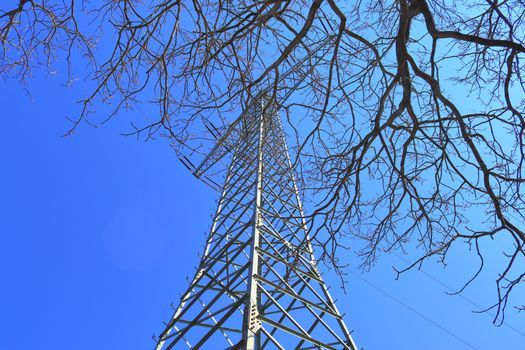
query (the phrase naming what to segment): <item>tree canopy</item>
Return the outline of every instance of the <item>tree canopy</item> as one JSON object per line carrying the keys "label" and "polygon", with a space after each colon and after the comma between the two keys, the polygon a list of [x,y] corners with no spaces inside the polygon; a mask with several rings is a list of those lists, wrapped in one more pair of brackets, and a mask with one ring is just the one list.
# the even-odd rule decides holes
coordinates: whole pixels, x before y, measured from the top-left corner
{"label": "tree canopy", "polygon": [[[144,125],[134,124],[133,135],[147,137],[164,134],[177,146],[198,153],[202,139],[193,126],[203,121],[214,126],[219,134],[233,121],[232,116],[245,109],[259,90],[267,87],[284,116],[295,142],[293,150],[305,193],[318,199],[311,214],[313,237],[322,251],[322,256],[341,270],[338,257],[345,253],[346,237],[359,237],[366,244],[359,252],[365,269],[371,267],[381,253],[394,250],[409,251],[414,262],[399,272],[419,266],[425,260],[437,256],[444,264],[450,247],[467,243],[465,252],[479,256],[479,271],[465,283],[465,288],[484,268],[486,252],[492,250],[491,240],[504,236],[507,244],[495,285],[497,293],[495,322],[502,322],[510,296],[525,284],[525,193],[524,189],[525,131],[524,57],[525,51],[525,3],[521,0],[450,1],[440,0],[345,1],[329,0],[256,1],[172,0],[143,2],[130,0],[106,1],[101,4],[70,0],[19,0],[0,5],[0,75],[26,82],[35,68],[52,66],[57,59],[71,64],[81,53],[90,67],[86,76],[94,80],[93,92],[84,98],[69,134],[84,124],[98,123],[90,118],[98,102],[111,102],[113,110],[106,118],[118,118],[119,113],[144,100],[153,101],[160,110],[154,122]],[[101,40],[111,43],[111,50],[101,53],[96,44]],[[523,309],[518,299],[510,305]]]}

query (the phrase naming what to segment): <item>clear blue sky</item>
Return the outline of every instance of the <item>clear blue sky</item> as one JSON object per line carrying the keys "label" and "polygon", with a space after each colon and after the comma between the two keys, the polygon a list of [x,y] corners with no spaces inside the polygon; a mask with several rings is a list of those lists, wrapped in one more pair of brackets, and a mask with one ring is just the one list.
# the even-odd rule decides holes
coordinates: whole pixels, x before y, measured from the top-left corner
{"label": "clear blue sky", "polygon": [[[66,350],[151,349],[154,345],[151,335],[160,332],[171,314],[170,303],[177,304],[179,296],[187,286],[186,278],[193,275],[206,233],[209,228],[217,194],[189,175],[164,140],[145,142],[119,136],[130,128],[125,116],[97,129],[83,125],[73,137],[61,138],[69,125],[65,118],[79,110],[75,102],[85,92],[80,81],[71,91],[62,86],[64,78],[38,76],[30,82],[31,99],[15,81],[0,82],[1,123],[3,131],[0,139],[1,185],[0,256],[0,350],[41,349]],[[359,346],[368,350],[465,349],[525,350],[525,336],[505,326],[493,327],[489,315],[471,313],[476,308],[460,296],[447,296],[445,287],[432,278],[454,287],[460,286],[475,268],[461,249],[452,251],[450,269],[444,270],[439,265],[430,265],[424,269],[430,276],[414,270],[395,282],[391,265],[403,263],[397,256],[384,257],[371,273],[349,275],[348,295],[341,293],[336,279],[328,272],[325,278],[333,285],[332,291]],[[463,294],[475,303],[486,305],[493,300],[493,284],[484,284],[483,277]],[[509,310],[507,322],[518,331],[525,333],[525,315]],[[351,256],[347,259],[356,267],[358,260]]]}

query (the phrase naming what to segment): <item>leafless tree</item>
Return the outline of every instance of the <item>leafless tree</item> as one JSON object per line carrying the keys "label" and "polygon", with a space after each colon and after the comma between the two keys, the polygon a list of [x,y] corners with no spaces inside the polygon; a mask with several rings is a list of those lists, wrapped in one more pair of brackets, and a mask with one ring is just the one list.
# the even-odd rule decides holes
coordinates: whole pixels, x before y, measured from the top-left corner
{"label": "leafless tree", "polygon": [[[117,116],[120,110],[152,95],[159,108],[158,119],[149,125],[137,125],[132,133],[149,137],[160,133],[171,137],[176,145],[198,151],[190,142],[202,139],[193,126],[202,121],[225,128],[261,88],[269,86],[276,102],[280,104],[296,142],[295,153],[305,189],[319,199],[312,214],[314,239],[328,261],[338,268],[348,237],[360,237],[366,244],[360,252],[364,268],[369,268],[383,251],[407,251],[415,260],[399,273],[420,266],[423,261],[436,256],[444,263],[451,246],[466,244],[479,258],[479,269],[465,287],[482,271],[495,239],[504,239],[507,244],[497,280],[496,322],[502,322],[510,296],[525,284],[525,204],[524,200],[525,120],[524,70],[525,38],[525,3],[521,0],[450,1],[440,0],[341,1],[331,0],[243,0],[234,2],[225,0],[170,0],[145,2],[122,0],[77,6],[75,1],[20,0],[0,14],[0,73],[25,79],[36,63],[52,61],[56,49],[66,49],[68,59],[72,48],[77,48],[91,60],[96,87],[85,100],[71,131],[89,120],[94,103],[111,99],[118,102],[110,117]],[[111,34],[112,46],[111,54],[96,61],[92,42],[93,26]],[[312,50],[329,38],[321,53]],[[294,93],[287,100],[281,97],[292,88]],[[81,30],[77,18],[89,24]]]}
{"label": "leafless tree", "polygon": [[92,50],[94,42],[80,31],[77,19],[76,1],[41,1],[21,0],[13,1],[1,5],[0,12],[0,74],[4,77],[15,77],[25,83],[32,73],[32,68],[43,65],[50,69],[59,52],[65,52],[68,70],[68,79],[71,79],[71,57],[74,48],[87,57],[90,62],[95,63]]}

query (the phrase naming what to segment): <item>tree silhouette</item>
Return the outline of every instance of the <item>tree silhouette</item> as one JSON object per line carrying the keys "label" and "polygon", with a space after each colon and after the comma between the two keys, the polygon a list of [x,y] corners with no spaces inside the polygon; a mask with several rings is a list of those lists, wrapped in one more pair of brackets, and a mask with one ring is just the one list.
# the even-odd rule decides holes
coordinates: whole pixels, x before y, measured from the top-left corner
{"label": "tree silhouette", "polygon": [[[242,111],[262,86],[270,86],[296,142],[295,152],[304,191],[312,192],[318,200],[311,216],[313,237],[323,252],[322,256],[344,273],[339,260],[347,237],[359,236],[366,244],[360,252],[364,268],[369,268],[383,251],[409,250],[414,262],[399,272],[418,267],[425,260],[436,256],[444,263],[450,248],[463,242],[479,257],[479,270],[463,287],[467,286],[482,272],[493,237],[507,237],[509,243],[501,260],[505,263],[496,281],[497,294],[495,322],[502,322],[510,295],[524,284],[525,208],[523,182],[525,151],[525,100],[524,96],[525,4],[522,0],[450,1],[441,0],[345,1],[325,0],[271,1],[173,0],[142,2],[130,0],[107,1],[102,4],[72,1],[19,0],[7,5],[0,15],[0,72],[5,78],[15,77],[25,82],[35,66],[52,64],[58,52],[64,52],[68,65],[75,50],[88,57],[96,86],[86,98],[70,132],[89,119],[96,102],[111,100],[117,102],[110,118],[152,93],[159,108],[158,118],[151,124],[134,126],[133,135],[151,137],[160,134],[169,136],[175,144],[196,153],[204,136],[194,133],[196,123],[207,123],[209,134],[220,133],[231,121],[232,111]],[[92,38],[101,37],[109,36],[113,46],[109,56],[98,55]],[[329,37],[321,55],[311,50]],[[292,88],[292,96],[284,100],[283,96]]]}

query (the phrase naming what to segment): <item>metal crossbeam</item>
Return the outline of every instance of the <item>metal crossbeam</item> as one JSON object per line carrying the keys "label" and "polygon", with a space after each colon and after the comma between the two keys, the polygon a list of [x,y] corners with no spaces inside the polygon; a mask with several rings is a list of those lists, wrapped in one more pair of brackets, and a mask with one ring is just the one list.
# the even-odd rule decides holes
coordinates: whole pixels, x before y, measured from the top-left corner
{"label": "metal crossbeam", "polygon": [[357,349],[347,328],[317,269],[312,247],[308,236],[301,203],[281,123],[274,103],[264,94],[260,94],[243,115],[238,137],[235,141],[229,138],[227,142],[233,153],[204,253],[194,278],[170,321],[158,339],[156,350],[175,349],[235,349],[244,350],[267,349]]}

